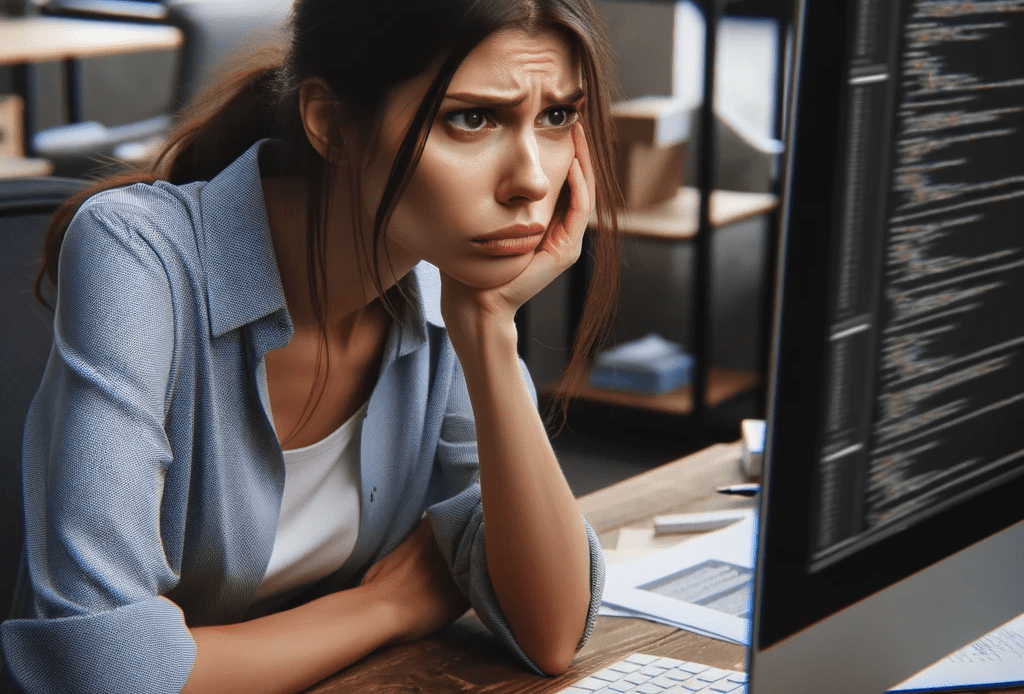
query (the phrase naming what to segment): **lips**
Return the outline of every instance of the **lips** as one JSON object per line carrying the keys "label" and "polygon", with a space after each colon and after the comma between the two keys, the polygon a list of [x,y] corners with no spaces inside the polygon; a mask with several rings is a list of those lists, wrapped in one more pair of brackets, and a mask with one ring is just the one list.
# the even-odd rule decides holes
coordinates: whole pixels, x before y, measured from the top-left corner
{"label": "lips", "polygon": [[496,231],[472,240],[485,254],[497,256],[510,256],[521,255],[535,251],[537,247],[543,239],[546,229],[542,224],[532,224],[530,225],[517,225]]}
{"label": "lips", "polygon": [[528,237],[532,237],[545,234],[545,226],[537,223],[528,225],[524,224],[511,226],[485,235],[474,239],[474,241],[481,242],[488,242],[494,240],[501,240],[518,239]]}

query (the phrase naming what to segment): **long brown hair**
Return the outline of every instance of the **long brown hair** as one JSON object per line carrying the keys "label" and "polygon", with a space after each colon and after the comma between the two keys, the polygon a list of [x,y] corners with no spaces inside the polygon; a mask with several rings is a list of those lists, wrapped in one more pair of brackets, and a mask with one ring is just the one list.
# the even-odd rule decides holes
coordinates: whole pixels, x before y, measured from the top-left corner
{"label": "long brown hair", "polygon": [[[585,304],[551,410],[565,413],[569,399],[585,378],[591,358],[609,329],[618,291],[619,247],[615,210],[621,201],[613,174],[614,148],[609,109],[614,82],[606,30],[592,0],[296,0],[292,9],[290,46],[282,54],[263,54],[261,60],[221,81],[189,106],[152,162],[142,168],[107,176],[69,200],[54,215],[46,235],[36,293],[41,297],[44,284],[56,286],[59,249],[71,218],[89,196],[109,188],[161,180],[178,185],[213,178],[260,138],[280,139],[291,165],[307,182],[307,199],[316,207],[307,217],[307,267],[314,312],[322,334],[321,361],[300,427],[316,406],[324,388],[329,361],[326,350],[325,253],[327,209],[334,165],[319,155],[306,137],[299,115],[299,88],[311,77],[322,78],[335,94],[346,127],[355,127],[363,142],[374,142],[387,96],[398,85],[420,74],[431,65],[441,64],[400,145],[374,217],[371,249],[365,249],[364,268],[388,307],[376,261],[389,220],[413,175],[451,78],[472,49],[497,30],[557,31],[569,39],[581,67],[586,100],[581,112],[595,169],[597,222],[590,235],[593,270]],[[353,169],[353,200],[360,203],[359,170]],[[340,146],[341,116],[334,131]]]}

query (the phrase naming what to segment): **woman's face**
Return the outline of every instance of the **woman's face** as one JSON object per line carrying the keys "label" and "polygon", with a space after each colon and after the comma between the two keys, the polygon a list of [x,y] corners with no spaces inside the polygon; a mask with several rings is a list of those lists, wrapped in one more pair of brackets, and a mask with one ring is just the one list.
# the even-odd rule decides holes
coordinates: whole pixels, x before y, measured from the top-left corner
{"label": "woman's face", "polygon": [[[489,36],[468,55],[453,77],[410,184],[399,201],[387,231],[388,248],[394,267],[410,266],[422,258],[465,285],[481,288],[500,286],[517,276],[528,265],[548,226],[575,154],[571,132],[582,98],[580,75],[568,41],[554,32],[533,34],[507,29]],[[368,210],[376,210],[396,151],[435,73],[430,72],[398,87],[389,99],[382,122],[380,146],[364,172]]]}

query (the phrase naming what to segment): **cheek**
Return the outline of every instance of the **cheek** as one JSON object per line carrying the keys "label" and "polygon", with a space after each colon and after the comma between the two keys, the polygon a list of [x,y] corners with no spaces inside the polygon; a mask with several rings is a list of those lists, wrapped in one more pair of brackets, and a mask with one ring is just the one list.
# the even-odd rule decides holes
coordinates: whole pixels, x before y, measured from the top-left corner
{"label": "cheek", "polygon": [[480,214],[473,214],[471,207],[476,197],[467,187],[473,184],[472,176],[451,163],[431,156],[426,151],[397,206],[388,227],[388,236],[408,251],[435,264],[442,260],[448,243],[464,235],[466,227],[475,227]]}
{"label": "cheek", "polygon": [[474,157],[456,156],[449,152],[426,150],[409,185],[402,198],[399,208],[405,208],[404,216],[413,217],[436,224],[452,225],[456,227],[473,226],[487,220],[476,218],[485,213],[479,208],[486,200],[490,178],[487,157]]}

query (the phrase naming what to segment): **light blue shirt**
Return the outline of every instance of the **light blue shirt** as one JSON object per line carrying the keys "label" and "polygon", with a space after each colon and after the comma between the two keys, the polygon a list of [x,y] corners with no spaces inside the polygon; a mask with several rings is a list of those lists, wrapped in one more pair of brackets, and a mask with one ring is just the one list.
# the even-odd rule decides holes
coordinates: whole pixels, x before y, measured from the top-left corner
{"label": "light blue shirt", "polygon": [[[25,618],[8,620],[0,629],[6,664],[26,692],[177,693],[189,675],[196,647],[186,627],[241,622],[254,599],[272,552],[284,480],[283,454],[261,396],[265,353],[288,343],[292,330],[273,249],[259,177],[258,143],[213,180],[180,186],[158,183],[108,191],[88,200],[71,223],[61,251],[54,348],[26,424],[23,460],[27,561],[31,578],[31,603],[15,606]],[[540,672],[516,644],[494,595],[486,567],[474,421],[463,375],[439,314],[440,281],[437,269],[421,262],[402,283],[411,300],[389,333],[378,379],[361,430],[361,521],[354,551],[338,572],[314,587],[314,595],[356,584],[372,563],[390,552],[427,512],[454,577],[488,627],[534,671]],[[590,526],[591,596],[584,641],[596,620],[605,575],[602,554]]]}

